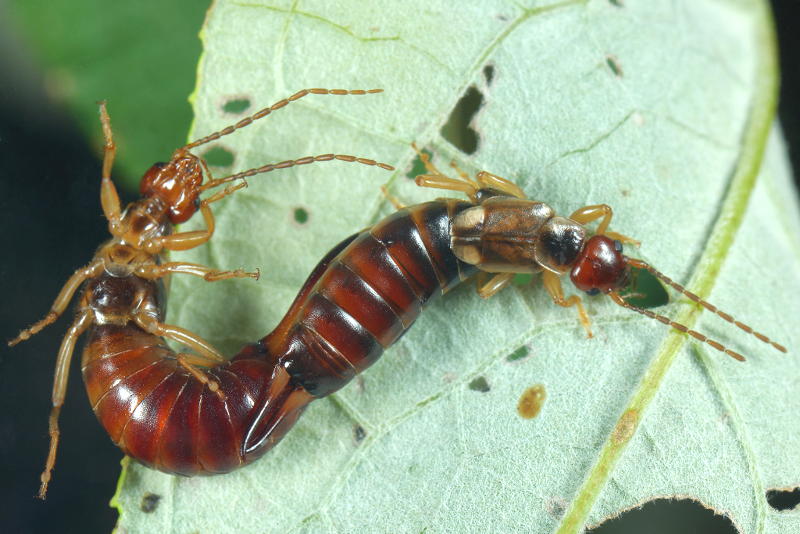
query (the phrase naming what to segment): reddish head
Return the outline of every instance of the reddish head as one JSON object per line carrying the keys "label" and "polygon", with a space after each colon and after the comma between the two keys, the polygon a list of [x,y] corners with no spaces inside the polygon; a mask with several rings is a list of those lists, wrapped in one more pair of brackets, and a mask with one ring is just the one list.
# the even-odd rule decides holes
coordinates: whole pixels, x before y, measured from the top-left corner
{"label": "reddish head", "polygon": [[175,224],[187,221],[198,210],[198,199],[203,178],[202,165],[197,157],[188,152],[178,151],[168,163],[156,163],[144,174],[140,186],[140,193],[146,197],[157,197],[168,205],[168,215],[171,222]]}
{"label": "reddish head", "polygon": [[577,258],[571,271],[570,277],[574,285],[579,289],[593,295],[601,293],[606,294],[624,287],[628,284],[630,277],[630,267],[627,259],[622,253],[622,246],[620,242],[601,235],[595,235],[588,240]]}

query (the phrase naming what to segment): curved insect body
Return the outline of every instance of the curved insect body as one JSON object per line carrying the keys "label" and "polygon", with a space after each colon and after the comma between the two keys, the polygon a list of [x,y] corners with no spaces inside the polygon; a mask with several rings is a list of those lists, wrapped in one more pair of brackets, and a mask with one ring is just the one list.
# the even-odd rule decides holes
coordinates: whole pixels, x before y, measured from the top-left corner
{"label": "curved insect body", "polygon": [[[62,315],[76,291],[84,284],[75,319],[64,338],[58,354],[49,423],[51,442],[39,496],[44,498],[54,465],[59,436],[58,418],[66,390],[69,366],[77,339],[86,332],[88,340],[82,359],[83,377],[93,409],[115,443],[128,454],[159,470],[187,475],[226,472],[254,459],[243,451],[250,424],[255,418],[269,426],[271,439],[276,440],[289,428],[310,396],[291,382],[286,371],[263,359],[227,361],[214,347],[198,336],[180,327],[163,323],[162,281],[170,274],[190,274],[211,281],[245,277],[258,278],[259,272],[223,271],[188,262],[160,261],[162,252],[192,249],[206,243],[214,234],[215,222],[210,205],[246,186],[245,177],[299,165],[336,160],[392,169],[389,165],[349,155],[324,154],[271,164],[213,180],[204,161],[188,150],[227,135],[309,94],[360,95],[381,91],[308,89],[175,151],[169,162],[154,164],[142,177],[140,191],[143,197],[123,209],[110,175],[116,148],[104,102],[99,107],[106,142],[101,185],[101,204],[112,238],[100,246],[91,263],[73,274],[61,291],[47,316],[8,342],[12,346],[31,337]],[[173,225],[187,221],[199,210],[205,222],[206,229],[173,233]],[[171,339],[191,349],[191,353],[176,353],[165,345],[164,338]],[[201,201],[200,195],[207,190],[232,183]]]}

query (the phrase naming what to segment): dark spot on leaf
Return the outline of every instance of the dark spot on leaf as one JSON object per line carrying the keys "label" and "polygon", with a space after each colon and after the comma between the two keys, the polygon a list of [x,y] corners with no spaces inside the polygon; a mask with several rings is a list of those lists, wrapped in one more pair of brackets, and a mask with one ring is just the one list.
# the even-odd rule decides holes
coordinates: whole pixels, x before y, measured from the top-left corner
{"label": "dark spot on leaf", "polygon": [[141,510],[146,513],[151,513],[156,510],[158,504],[161,499],[160,495],[152,493],[146,493],[142,498],[140,505]]}
{"label": "dark spot on leaf", "polygon": [[360,444],[366,436],[366,432],[364,428],[360,425],[355,425],[353,430],[353,434],[356,444]]}
{"label": "dark spot on leaf", "polygon": [[303,225],[307,223],[309,219],[309,213],[305,208],[301,207],[296,207],[293,212],[294,221],[301,225]]}
{"label": "dark spot on leaf", "polygon": [[525,390],[525,391],[519,399],[517,409],[520,416],[525,419],[531,419],[536,417],[540,412],[547,396],[545,386],[542,384],[537,384]]}
{"label": "dark spot on leaf", "polygon": [[243,113],[249,109],[251,105],[251,102],[249,98],[245,97],[237,96],[239,97],[231,97],[223,104],[222,108],[225,113],[238,115]]}
{"label": "dark spot on leaf", "polygon": [[209,166],[218,167],[230,167],[234,161],[234,154],[229,150],[221,146],[215,146],[206,151],[202,156]]}
{"label": "dark spot on leaf", "polygon": [[793,510],[800,505],[800,487],[796,487],[792,489],[771,489],[767,491],[766,498],[769,505],[774,509],[780,511],[784,511]]}
{"label": "dark spot on leaf", "polygon": [[621,78],[624,74],[620,63],[617,57],[612,54],[606,54],[606,62],[608,66],[616,77]]}
{"label": "dark spot on leaf", "polygon": [[730,519],[720,511],[715,511],[692,499],[661,498],[649,501],[640,506],[624,511],[618,515],[586,530],[584,534],[629,534],[645,532],[649,534],[699,533],[708,534],[739,534]]}
{"label": "dark spot on leaf", "polygon": [[624,7],[624,5],[623,0],[609,0],[610,4],[611,4],[618,7]]}
{"label": "dark spot on leaf", "polygon": [[547,499],[545,503],[545,508],[548,514],[557,519],[561,518],[568,507],[569,503],[565,499],[561,497],[552,497]]}
{"label": "dark spot on leaf", "polygon": [[514,362],[519,361],[527,357],[530,353],[530,349],[525,344],[514,351],[506,357],[506,361],[510,362]]}
{"label": "dark spot on leaf", "polygon": [[653,308],[665,305],[669,302],[669,295],[663,284],[654,276],[648,271],[641,269],[632,269],[631,275],[633,280],[628,288],[620,293],[626,297],[629,303],[641,308]]}
{"label": "dark spot on leaf", "polygon": [[487,85],[491,85],[492,82],[494,77],[494,72],[495,68],[493,64],[488,64],[484,67],[483,72],[484,76],[486,80]]}
{"label": "dark spot on leaf", "polygon": [[490,391],[490,387],[485,377],[479,376],[471,381],[468,386],[471,390],[476,391],[483,393]]}
{"label": "dark spot on leaf", "polygon": [[484,100],[483,94],[474,85],[469,87],[466,93],[457,103],[446,123],[442,128],[440,133],[444,139],[466,154],[473,154],[477,149],[479,140],[477,131],[472,128],[471,124],[475,116],[483,104]]}

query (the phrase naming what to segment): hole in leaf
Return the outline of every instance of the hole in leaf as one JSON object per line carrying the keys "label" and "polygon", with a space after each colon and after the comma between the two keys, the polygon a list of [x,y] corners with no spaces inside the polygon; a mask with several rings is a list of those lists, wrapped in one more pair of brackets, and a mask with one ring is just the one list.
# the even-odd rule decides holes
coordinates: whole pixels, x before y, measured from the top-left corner
{"label": "hole in leaf", "polygon": [[479,376],[471,381],[468,386],[471,390],[476,391],[483,393],[489,392],[491,388],[490,387],[487,381],[484,376]]}
{"label": "hole in leaf", "polygon": [[531,284],[533,278],[533,274],[529,273],[516,273],[512,280],[512,284],[517,285],[527,285]]}
{"label": "hole in leaf", "polygon": [[769,505],[774,509],[780,511],[784,511],[793,510],[800,505],[800,487],[796,487],[792,489],[771,489],[767,491],[766,498]]}
{"label": "hole in leaf", "polygon": [[220,146],[215,146],[203,153],[203,158],[209,166],[218,167],[230,167],[234,161],[234,154],[229,150]]}
{"label": "hole in leaf", "polygon": [[519,361],[525,358],[530,354],[530,350],[527,346],[523,345],[514,351],[506,357],[506,361],[510,362],[514,362]]}
{"label": "hole in leaf", "polygon": [[709,534],[738,534],[738,531],[727,516],[706,507],[699,502],[691,499],[667,499],[661,498],[646,502],[640,507],[624,511],[619,515],[585,531],[585,534],[637,534],[645,532],[651,534],[696,533]]}
{"label": "hole in leaf", "polygon": [[142,498],[140,505],[140,509],[146,513],[151,513],[155,511],[161,498],[161,496],[157,494],[150,493],[146,493]]}
{"label": "hole in leaf", "polygon": [[353,431],[353,435],[356,445],[362,442],[366,436],[366,432],[364,428],[360,425],[355,425]]}
{"label": "hole in leaf", "polygon": [[303,225],[307,223],[309,219],[309,213],[305,208],[301,207],[296,207],[293,212],[293,217],[295,222],[301,225]]}
{"label": "hole in leaf", "polygon": [[632,295],[626,300],[633,305],[643,308],[653,308],[665,305],[669,302],[669,295],[663,284],[654,276],[648,271],[641,269],[632,269],[632,282],[629,288],[620,293],[625,296]]}
{"label": "hole in leaf", "polygon": [[473,154],[477,149],[479,140],[477,131],[470,126],[473,119],[483,104],[484,100],[483,94],[473,85],[469,87],[466,93],[457,103],[446,123],[441,130],[442,137],[464,153],[469,154]]}
{"label": "hole in leaf", "polygon": [[[424,164],[420,156],[418,154],[413,161],[411,168],[407,174],[406,172],[406,177],[413,180],[418,176],[427,172]],[[432,152],[426,149],[422,149],[421,152],[426,155],[430,158],[432,158]]]}
{"label": "hole in leaf", "polygon": [[249,98],[243,97],[232,97],[223,104],[222,108],[225,113],[232,114],[241,114],[250,108],[251,102]]}
{"label": "hole in leaf", "polygon": [[606,62],[608,66],[616,77],[622,77],[624,73],[617,57],[612,54],[606,54]]}
{"label": "hole in leaf", "polygon": [[518,404],[517,409],[520,416],[525,419],[531,419],[536,417],[540,412],[547,396],[545,386],[542,384],[537,384],[525,390],[525,391],[520,398]]}
{"label": "hole in leaf", "polygon": [[487,85],[491,85],[494,75],[494,65],[490,64],[488,64],[484,67],[483,72],[484,76],[486,80]]}

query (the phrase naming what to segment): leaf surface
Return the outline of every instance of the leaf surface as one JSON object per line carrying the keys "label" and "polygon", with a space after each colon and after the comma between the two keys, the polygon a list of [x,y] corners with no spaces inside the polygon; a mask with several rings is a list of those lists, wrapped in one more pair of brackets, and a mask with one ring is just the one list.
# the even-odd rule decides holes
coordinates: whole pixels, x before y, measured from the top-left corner
{"label": "leaf surface", "polygon": [[[207,283],[173,277],[168,321],[197,332],[230,354],[273,329],[318,259],[337,242],[392,211],[378,186],[384,184],[407,204],[441,196],[413,185],[413,140],[430,150],[443,170],[452,157],[469,172],[485,169],[514,180],[532,197],[549,202],[560,214],[603,201],[615,207],[614,229],[643,241],[631,252],[791,348],[785,356],[677,299],[659,311],[716,337],[750,357],[744,364],[689,342],[687,338],[600,298],[586,298],[596,337],[587,340],[573,310],[556,308],[539,285],[511,288],[484,302],[466,284],[429,307],[411,331],[358,380],[332,397],[314,403],[283,442],[257,463],[223,477],[181,479],[128,463],[115,499],[125,532],[511,532],[575,532],[656,496],[687,495],[730,517],[743,532],[794,532],[800,524],[797,514],[777,514],[766,505],[765,489],[800,485],[799,362],[792,348],[798,346],[800,247],[796,231],[800,218],[779,132],[771,130],[777,75],[769,14],[763,1],[621,2],[593,1],[516,3],[402,2],[388,8],[356,2],[215,2],[206,21],[192,139],[237,120],[222,109],[228,100],[249,100],[253,111],[305,87],[386,88],[385,94],[360,97],[310,96],[218,143],[232,154],[235,170],[307,155],[334,152],[373,157],[397,166],[395,174],[345,163],[323,163],[249,179],[249,188],[214,206],[219,224],[212,243],[178,257],[222,268],[263,268],[262,280]],[[440,134],[461,96],[478,91],[484,105],[455,132],[478,140],[474,154],[464,154]],[[521,395],[538,383],[548,395],[539,416],[524,420],[516,410]],[[146,492],[162,496],[156,511],[143,513],[139,505]],[[295,221],[297,207],[309,216],[303,224]]]}

